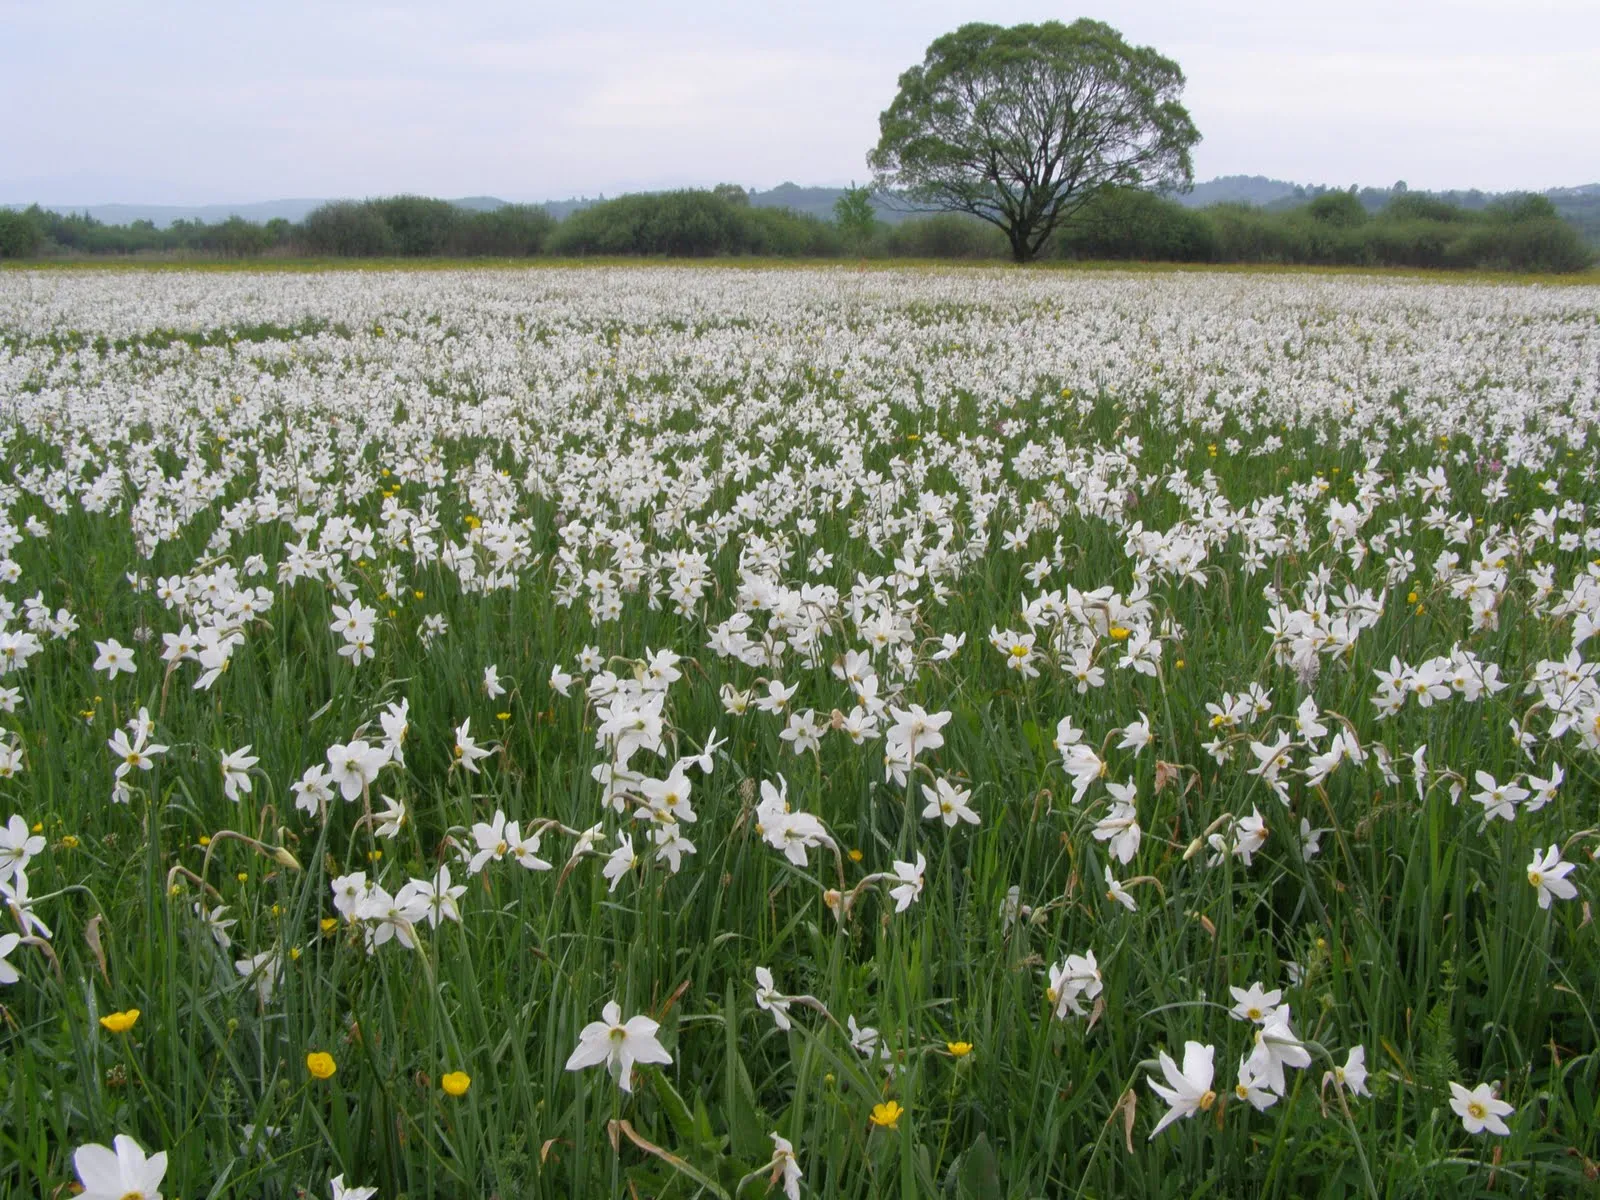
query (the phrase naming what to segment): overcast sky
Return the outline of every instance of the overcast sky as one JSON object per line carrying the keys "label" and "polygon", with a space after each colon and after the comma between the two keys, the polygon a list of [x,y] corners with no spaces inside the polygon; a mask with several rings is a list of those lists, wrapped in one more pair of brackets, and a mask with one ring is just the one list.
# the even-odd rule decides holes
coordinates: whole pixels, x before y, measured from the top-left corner
{"label": "overcast sky", "polygon": [[930,40],[973,19],[1004,24],[1092,16],[1179,61],[1189,79],[1184,98],[1204,139],[1195,154],[1196,179],[1239,173],[1338,185],[1407,182],[1413,187],[1541,188],[1600,180],[1600,0],[1347,0],[1311,6],[1298,0],[1121,0],[1082,10],[1049,3],[934,0],[835,0],[781,6],[760,0],[428,2],[84,0],[0,0],[0,201],[205,203],[416,192],[536,200],[732,181],[765,189],[784,180],[830,186],[867,178],[864,160],[901,71],[920,60]]}

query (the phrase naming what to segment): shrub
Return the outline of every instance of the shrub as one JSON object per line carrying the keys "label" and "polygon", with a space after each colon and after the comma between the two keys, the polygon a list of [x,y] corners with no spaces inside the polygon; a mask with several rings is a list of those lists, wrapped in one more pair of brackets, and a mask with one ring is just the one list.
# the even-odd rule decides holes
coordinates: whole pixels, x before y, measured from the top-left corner
{"label": "shrub", "polygon": [[888,229],[881,244],[883,253],[898,257],[972,259],[1010,258],[1011,250],[1004,234],[997,228],[976,218],[957,214],[939,214],[909,219]]}
{"label": "shrub", "polygon": [[370,204],[346,201],[340,201],[323,205],[309,213],[302,224],[300,239],[306,251],[312,254],[359,257],[381,256],[394,253],[394,238],[387,224]]}
{"label": "shrub", "polygon": [[446,201],[413,195],[400,195],[367,202],[388,230],[393,253],[410,257],[436,256],[442,254],[464,212]]}
{"label": "shrub", "polygon": [[1056,241],[1056,253],[1065,258],[1192,262],[1209,260],[1215,252],[1215,235],[1202,213],[1143,190],[1117,188],[1104,191],[1082,209],[1063,228]]}
{"label": "shrub", "polygon": [[448,254],[467,257],[481,256],[522,257],[538,254],[543,250],[555,227],[555,222],[543,207],[528,205],[506,205],[496,210],[461,214],[446,243]]}
{"label": "shrub", "polygon": [[30,258],[38,253],[44,240],[42,232],[30,213],[0,208],[0,259]]}

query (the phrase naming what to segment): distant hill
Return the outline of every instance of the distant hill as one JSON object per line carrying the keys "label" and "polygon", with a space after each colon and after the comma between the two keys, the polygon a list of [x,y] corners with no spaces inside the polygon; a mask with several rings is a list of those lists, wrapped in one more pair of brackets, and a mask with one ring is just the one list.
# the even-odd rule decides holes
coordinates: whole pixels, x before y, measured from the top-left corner
{"label": "distant hill", "polygon": [[1217,178],[1197,184],[1188,192],[1171,194],[1171,198],[1186,207],[1199,208],[1221,203],[1241,203],[1264,207],[1294,194],[1298,185],[1262,176],[1231,175]]}

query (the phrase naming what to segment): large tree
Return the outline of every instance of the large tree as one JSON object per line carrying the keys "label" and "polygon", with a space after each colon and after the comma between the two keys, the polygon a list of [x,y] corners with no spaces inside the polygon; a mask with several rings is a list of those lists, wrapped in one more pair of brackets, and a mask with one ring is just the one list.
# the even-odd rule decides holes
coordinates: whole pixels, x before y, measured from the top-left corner
{"label": "large tree", "polygon": [[894,102],[880,116],[880,142],[868,157],[880,188],[899,191],[923,207],[970,213],[1005,231],[1017,262],[1033,259],[1052,231],[1101,190],[1108,187],[1183,188],[1192,184],[1191,150],[1200,137],[1180,98],[1185,79],[1179,65],[1148,47],[1133,47],[1105,23],[1082,19],[1069,26],[1057,22],[1009,27],[974,22],[932,42],[922,63],[902,73]]}

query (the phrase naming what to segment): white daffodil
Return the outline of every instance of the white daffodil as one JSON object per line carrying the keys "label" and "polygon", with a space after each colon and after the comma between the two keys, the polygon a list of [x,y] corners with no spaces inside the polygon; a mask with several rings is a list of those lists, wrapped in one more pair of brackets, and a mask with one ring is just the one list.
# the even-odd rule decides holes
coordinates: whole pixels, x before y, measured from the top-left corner
{"label": "white daffodil", "polygon": [[579,1035],[579,1042],[564,1066],[568,1072],[604,1064],[623,1091],[632,1092],[632,1068],[637,1063],[667,1065],[673,1060],[657,1038],[658,1022],[641,1015],[622,1022],[620,1006],[613,1000],[604,1006],[601,1019],[586,1025]]}

